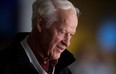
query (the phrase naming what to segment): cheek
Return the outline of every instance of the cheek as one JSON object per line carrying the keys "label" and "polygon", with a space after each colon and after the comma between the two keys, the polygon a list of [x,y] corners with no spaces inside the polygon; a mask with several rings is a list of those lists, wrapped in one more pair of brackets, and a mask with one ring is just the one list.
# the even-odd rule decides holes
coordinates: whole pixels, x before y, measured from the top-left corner
{"label": "cheek", "polygon": [[58,35],[54,35],[51,42],[48,54],[52,57],[50,58],[57,59],[58,59],[61,53],[59,50],[58,45],[62,45],[60,44],[63,39],[64,38]]}
{"label": "cheek", "polygon": [[51,50],[55,50],[56,46],[62,41],[62,38],[56,35],[57,36],[53,36],[55,37],[51,40],[53,40],[51,44]]}
{"label": "cheek", "polygon": [[58,36],[55,37],[55,42],[56,44],[60,43],[63,39],[62,37]]}

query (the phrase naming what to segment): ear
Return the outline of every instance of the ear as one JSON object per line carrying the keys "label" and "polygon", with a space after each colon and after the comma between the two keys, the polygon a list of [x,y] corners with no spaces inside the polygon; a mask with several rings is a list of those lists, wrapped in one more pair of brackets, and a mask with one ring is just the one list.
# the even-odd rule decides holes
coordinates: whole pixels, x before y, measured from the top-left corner
{"label": "ear", "polygon": [[37,17],[36,21],[37,23],[37,28],[40,33],[42,31],[42,27],[43,21],[42,17]]}

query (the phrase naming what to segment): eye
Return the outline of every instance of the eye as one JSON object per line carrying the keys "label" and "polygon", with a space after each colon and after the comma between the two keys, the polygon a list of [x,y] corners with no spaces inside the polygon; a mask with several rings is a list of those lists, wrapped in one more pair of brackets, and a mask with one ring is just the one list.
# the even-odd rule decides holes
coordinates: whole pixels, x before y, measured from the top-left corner
{"label": "eye", "polygon": [[70,34],[71,38],[74,34]]}
{"label": "eye", "polygon": [[65,32],[60,30],[56,31],[58,32],[58,35],[63,36],[67,33]]}
{"label": "eye", "polygon": [[71,37],[74,36],[74,33],[71,33],[70,35]]}
{"label": "eye", "polygon": [[65,34],[65,32],[64,31],[60,31],[61,34]]}
{"label": "eye", "polygon": [[63,31],[58,32],[61,34],[59,35],[65,35],[65,32]]}

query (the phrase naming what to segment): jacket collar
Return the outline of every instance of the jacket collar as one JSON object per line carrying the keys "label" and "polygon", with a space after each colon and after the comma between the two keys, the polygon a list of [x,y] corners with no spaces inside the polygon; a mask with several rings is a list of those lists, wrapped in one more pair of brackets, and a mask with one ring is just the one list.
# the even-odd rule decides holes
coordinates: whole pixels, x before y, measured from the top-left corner
{"label": "jacket collar", "polygon": [[61,72],[59,71],[66,67],[73,63],[76,59],[74,57],[70,52],[66,49],[61,55],[58,61],[58,64],[56,65],[57,71],[55,72]]}

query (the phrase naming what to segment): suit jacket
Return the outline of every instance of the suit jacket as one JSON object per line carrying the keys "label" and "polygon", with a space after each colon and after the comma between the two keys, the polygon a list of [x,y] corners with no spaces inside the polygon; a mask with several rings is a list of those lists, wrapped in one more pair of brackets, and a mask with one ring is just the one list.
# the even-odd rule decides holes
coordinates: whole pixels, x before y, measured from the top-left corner
{"label": "suit jacket", "polygon": [[[38,74],[38,73],[32,64],[29,60],[29,59],[20,43],[21,40],[25,38],[26,35],[27,37],[28,33],[20,33],[16,38],[16,39],[13,44],[9,47],[1,51],[0,52],[0,74]],[[57,65],[55,67],[55,73],[53,74],[72,74],[68,67],[66,67],[75,61],[75,59],[71,53],[67,50],[65,50],[61,55],[61,56],[58,61]]]}

